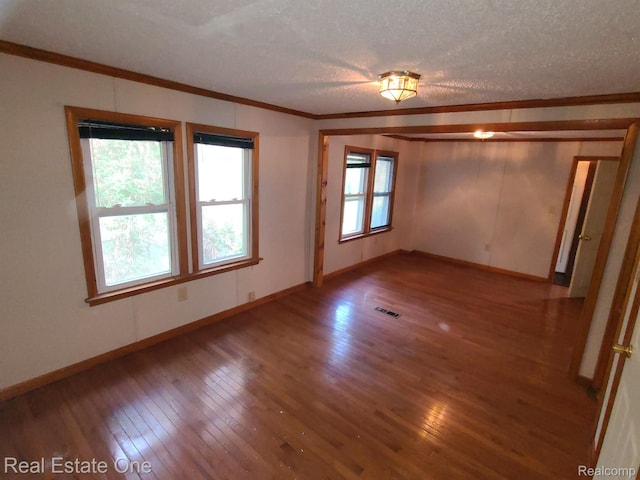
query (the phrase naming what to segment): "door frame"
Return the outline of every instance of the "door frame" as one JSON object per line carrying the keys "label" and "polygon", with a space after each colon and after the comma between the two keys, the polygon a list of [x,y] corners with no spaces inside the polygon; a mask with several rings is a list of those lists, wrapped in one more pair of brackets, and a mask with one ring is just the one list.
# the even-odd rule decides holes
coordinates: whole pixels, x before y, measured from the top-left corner
{"label": "door frame", "polygon": [[620,161],[620,156],[582,156],[578,155],[573,157],[572,164],[565,194],[563,207],[556,237],[556,241],[553,255],[549,270],[548,279],[552,283],[555,273],[556,262],[557,263],[562,242],[563,233],[566,223],[576,175],[579,162],[606,161]]}
{"label": "door frame", "polygon": [[619,276],[602,342],[597,363],[593,381],[593,388],[600,390],[608,377],[612,362],[614,357],[612,348],[616,341],[619,337],[621,325],[621,321],[624,317],[624,310],[627,288],[634,272],[637,250],[640,243],[640,200],[639,198],[636,208],[622,263],[621,271]]}
{"label": "door frame", "polygon": [[[621,207],[623,194],[634,153],[636,147],[640,123],[637,119],[628,126],[621,155],[615,184],[609,206],[592,276],[580,319],[569,372],[570,378],[595,388],[596,385],[601,385],[604,375],[604,371],[599,372],[599,377],[590,379],[581,377],[579,373],[602,282],[619,212]],[[614,300],[618,299],[621,288],[624,289],[631,273],[623,261],[621,268],[617,275],[617,286],[614,295]],[[600,352],[604,348],[611,348],[613,339],[612,332],[608,332],[609,336],[601,341]],[[610,324],[615,322],[621,313],[611,308],[610,315],[605,332],[610,329]]]}
{"label": "door frame", "polygon": [[[593,467],[597,464],[612,413],[626,360],[626,356],[622,354],[611,377],[615,355],[613,351],[613,346],[620,337],[622,330],[624,318],[629,307],[631,309],[622,344],[629,345],[636,323],[637,316],[640,309],[640,285],[636,290],[632,301],[630,296],[634,280],[633,274],[637,269],[640,262],[640,198],[637,203],[632,228],[632,232],[628,241],[623,262],[629,263],[631,272],[626,278],[626,282],[621,290],[620,288],[623,275],[620,276],[616,291],[616,295],[622,290],[622,304],[619,315],[615,316],[615,323],[611,343],[603,341],[601,352],[607,347],[608,353],[603,371],[605,380],[611,379],[611,389],[605,405],[605,394],[599,396],[598,408],[593,427],[590,455],[590,462]],[[601,415],[604,415],[602,427],[598,436],[596,436]],[[609,384],[604,384],[605,392]],[[610,316],[610,320],[614,317]]]}

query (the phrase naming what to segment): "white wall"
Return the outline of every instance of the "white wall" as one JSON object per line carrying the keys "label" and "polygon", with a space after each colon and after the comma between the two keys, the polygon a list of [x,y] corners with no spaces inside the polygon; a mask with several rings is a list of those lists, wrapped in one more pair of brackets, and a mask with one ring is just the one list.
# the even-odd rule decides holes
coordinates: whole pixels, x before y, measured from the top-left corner
{"label": "white wall", "polygon": [[[310,280],[309,249],[309,181],[311,120],[197,96],[7,55],[0,54],[0,102],[3,127],[0,131],[0,264],[2,268],[0,275],[0,389],[205,317],[246,302],[248,292],[253,290],[258,298]],[[265,259],[259,265],[187,283],[189,300],[177,303],[177,287],[170,287],[93,307],[83,301],[87,297],[64,114],[64,105],[69,105],[172,119],[260,132],[260,256]]]}
{"label": "white wall", "polygon": [[[548,277],[573,158],[582,148],[581,142],[479,142],[433,142],[424,144],[415,220],[414,243],[416,249],[439,255],[539,277]],[[600,155],[619,154],[621,146],[619,142],[601,142],[598,149],[590,145],[590,151],[598,151]]]}
{"label": "white wall", "polygon": [[[569,120],[640,117],[640,104],[623,104],[323,120],[314,121],[11,56],[0,53],[0,102],[3,127],[0,131],[0,280],[0,389],[244,303],[252,289],[258,298],[311,279],[312,237],[314,223],[315,169],[318,129],[337,128],[392,127],[470,123]],[[85,305],[86,291],[63,109],[64,104],[257,131],[261,133],[260,196],[260,253],[264,260],[260,265],[188,283],[189,300],[178,304],[175,286],[94,307]],[[396,230],[338,248],[336,225],[326,228],[331,245],[326,256],[326,273],[399,248],[415,248],[411,239],[413,208],[425,206],[411,201],[419,178],[417,164],[404,160],[420,158],[426,146],[400,143],[382,147],[401,151],[398,203],[404,205],[396,210]],[[640,182],[637,154],[616,236],[598,305],[598,322],[606,321],[606,294],[615,287],[615,257],[624,249],[629,208],[636,201]],[[491,183],[511,172],[489,163],[472,160]],[[456,235],[455,247],[473,261],[487,257],[483,250],[465,245],[464,234]],[[596,327],[590,336],[587,352],[592,352],[601,334]],[[502,268],[514,259],[507,255],[492,261]],[[330,186],[341,188],[341,175],[330,174]],[[481,201],[489,206],[496,193],[490,189]],[[578,154],[589,155],[593,145],[583,143]],[[498,215],[509,219],[509,201],[503,210],[495,209]],[[422,186],[432,181],[427,168],[421,178]],[[339,218],[333,205],[327,220]],[[455,165],[460,176],[467,166]],[[415,238],[425,240],[423,228]],[[516,268],[529,269],[527,261]],[[329,199],[340,199],[331,190]]]}
{"label": "white wall", "polygon": [[[411,142],[375,135],[360,135],[356,136],[329,136],[327,197],[325,237],[324,275],[328,274],[372,258],[401,249],[411,249],[411,234],[416,186],[419,146],[418,142]],[[341,196],[345,149],[345,145],[399,152],[398,165],[391,231],[345,242],[339,244],[340,226]]]}

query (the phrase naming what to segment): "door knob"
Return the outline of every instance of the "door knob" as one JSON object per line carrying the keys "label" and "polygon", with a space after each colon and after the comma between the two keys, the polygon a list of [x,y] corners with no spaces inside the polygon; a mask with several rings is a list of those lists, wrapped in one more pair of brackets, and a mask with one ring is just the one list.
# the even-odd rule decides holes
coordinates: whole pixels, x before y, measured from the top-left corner
{"label": "door knob", "polygon": [[625,346],[618,344],[614,344],[613,349],[614,353],[621,354],[625,354],[627,358],[631,358],[633,351],[633,347],[630,345],[625,347]]}
{"label": "door knob", "polygon": [[591,236],[580,234],[578,238],[581,240],[588,241],[592,240]]}

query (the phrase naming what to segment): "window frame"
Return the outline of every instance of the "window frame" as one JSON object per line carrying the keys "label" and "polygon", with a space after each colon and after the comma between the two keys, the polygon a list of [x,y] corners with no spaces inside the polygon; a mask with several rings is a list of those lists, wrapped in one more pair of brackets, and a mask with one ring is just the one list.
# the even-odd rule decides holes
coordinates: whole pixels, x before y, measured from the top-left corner
{"label": "window frame", "polygon": [[[369,230],[371,234],[376,233],[379,231],[387,231],[392,230],[393,211],[395,192],[395,185],[397,173],[398,157],[398,152],[383,150],[375,150],[373,165],[373,177],[371,181],[371,207],[369,221],[368,219]],[[378,159],[380,157],[389,158],[393,158],[393,164],[391,170],[391,189],[381,195],[389,197],[389,209],[388,224],[376,227],[371,227],[371,223],[373,215],[373,202],[377,196],[375,190],[375,177]]]}
{"label": "window frame", "polygon": [[[361,147],[346,145],[345,149],[342,173],[342,178],[341,199],[339,233],[338,242],[342,243],[393,230],[393,215],[399,153],[387,150],[379,150]],[[346,196],[345,191],[346,183],[347,161],[348,155],[353,154],[369,155],[370,161],[368,167],[362,167],[368,169],[366,182],[365,195],[365,201],[362,230],[355,233],[344,235],[342,234],[344,218]],[[377,162],[379,156],[393,158],[391,189],[388,194],[389,200],[389,220],[387,225],[383,225],[375,228],[371,228],[374,194],[375,177]]]}
{"label": "window frame", "polygon": [[[188,276],[188,259],[185,209],[184,170],[182,158],[182,125],[179,121],[69,106],[65,106],[65,113],[71,158],[73,179],[84,267],[88,298],[86,300],[91,306],[176,283],[180,279]],[[100,271],[97,256],[100,252],[100,246],[95,245],[92,224],[96,220],[92,217],[90,204],[93,187],[88,188],[89,182],[93,181],[91,159],[87,157],[78,129],[79,123],[88,120],[118,123],[137,126],[168,128],[173,134],[173,139],[170,159],[164,159],[167,176],[165,186],[166,193],[170,193],[171,197],[165,200],[173,201],[173,213],[169,212],[169,225],[173,214],[174,230],[168,233],[174,237],[175,247],[172,251],[172,260],[177,262],[170,273],[106,288],[98,278]],[[87,167],[91,168],[88,175]]]}
{"label": "window frame", "polygon": [[[219,127],[209,125],[187,122],[186,126],[187,146],[187,164],[189,184],[189,208],[191,243],[191,266],[195,275],[211,275],[258,264],[260,260],[259,253],[259,157],[259,133],[249,131]],[[243,182],[249,196],[247,209],[250,217],[246,224],[249,238],[245,239],[249,255],[220,261],[208,266],[201,264],[202,243],[201,224],[199,217],[200,204],[209,202],[200,202],[197,197],[198,181],[197,173],[196,144],[193,136],[197,133],[201,133],[251,139],[254,145],[249,161],[250,180],[243,175]],[[247,149],[244,149],[243,161],[246,162]],[[242,201],[247,201],[246,196]]]}
{"label": "window frame", "polygon": [[[261,261],[258,250],[259,202],[258,178],[259,166],[259,133],[159,118],[70,106],[64,106],[80,237],[87,290],[86,303],[93,306],[158,289],[257,264]],[[170,130],[174,136],[170,157],[162,167],[166,169],[165,190],[170,187],[174,206],[173,213],[174,230],[168,233],[173,237],[176,246],[172,253],[172,260],[177,259],[177,266],[170,274],[141,279],[133,284],[122,284],[106,289],[102,288],[97,279],[98,270],[95,256],[100,253],[100,248],[95,248],[92,226],[92,218],[89,204],[91,192],[87,188],[88,182],[93,181],[93,172],[87,176],[87,155],[79,131],[79,124],[86,121],[105,122],[147,127],[157,127]],[[232,261],[209,268],[198,268],[197,221],[195,215],[196,176],[194,168],[195,162],[193,135],[194,131],[253,139],[254,148],[251,152],[250,215],[250,255],[238,261]],[[183,153],[183,122],[190,138],[187,150],[187,163],[185,164]]]}

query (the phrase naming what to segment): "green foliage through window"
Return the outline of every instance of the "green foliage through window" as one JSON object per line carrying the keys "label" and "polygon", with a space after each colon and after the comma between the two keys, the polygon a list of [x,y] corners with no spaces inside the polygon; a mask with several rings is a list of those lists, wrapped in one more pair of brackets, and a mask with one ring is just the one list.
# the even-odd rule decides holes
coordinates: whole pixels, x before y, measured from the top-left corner
{"label": "green foliage through window", "polygon": [[164,204],[165,200],[162,146],[161,142],[155,141],[142,141],[90,139],[96,200],[96,205],[100,207],[112,207],[116,205],[129,206],[152,204]]}

